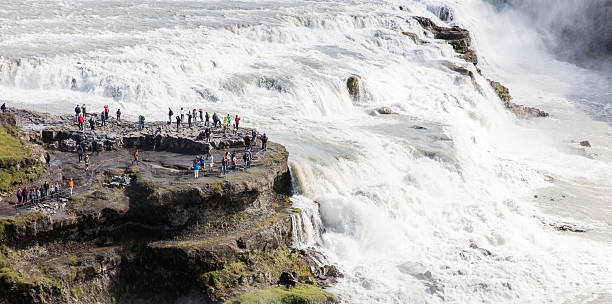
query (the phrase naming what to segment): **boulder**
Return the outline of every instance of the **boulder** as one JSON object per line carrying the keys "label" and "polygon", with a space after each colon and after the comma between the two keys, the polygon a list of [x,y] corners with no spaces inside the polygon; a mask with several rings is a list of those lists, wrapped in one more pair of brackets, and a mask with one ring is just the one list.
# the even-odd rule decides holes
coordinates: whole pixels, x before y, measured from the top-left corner
{"label": "boulder", "polygon": [[437,26],[431,19],[419,16],[415,16],[414,19],[426,30],[430,31],[434,36],[434,38],[439,39],[446,40],[461,57],[467,61],[471,62],[476,65],[478,61],[477,55],[475,51],[471,49],[471,39],[469,31],[458,26],[448,27]]}
{"label": "boulder", "polygon": [[332,265],[326,265],[324,266],[323,267],[323,274],[326,276],[336,278],[343,278],[344,276],[336,266]]}
{"label": "boulder", "polygon": [[580,144],[581,146],[586,147],[591,147],[591,145],[589,141],[587,140],[583,140],[585,141],[581,141]]}
{"label": "boulder", "polygon": [[347,89],[350,95],[354,102],[358,102],[360,99],[359,80],[360,76],[354,75],[348,78],[346,83]]}
{"label": "boulder", "polygon": [[66,152],[75,152],[77,147],[77,144],[75,140],[71,139],[64,139],[66,140],[62,140],[60,144],[60,150]]}
{"label": "boulder", "polygon": [[295,286],[297,283],[297,281],[295,273],[284,272],[282,273],[281,274],[278,283],[287,287],[287,288],[291,287],[295,287]]}
{"label": "boulder", "polygon": [[377,113],[385,115],[394,114],[398,114],[390,108],[385,106],[381,107],[380,107],[375,110]]}

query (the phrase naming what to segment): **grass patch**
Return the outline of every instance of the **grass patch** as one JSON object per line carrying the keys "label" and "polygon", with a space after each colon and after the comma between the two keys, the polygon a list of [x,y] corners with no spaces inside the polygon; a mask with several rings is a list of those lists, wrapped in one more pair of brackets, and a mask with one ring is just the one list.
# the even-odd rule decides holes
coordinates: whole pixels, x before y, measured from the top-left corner
{"label": "grass patch", "polygon": [[14,237],[16,232],[19,228],[24,227],[45,217],[46,216],[39,211],[31,212],[27,214],[13,218],[0,218],[0,242],[6,241],[10,236]]}
{"label": "grass patch", "polygon": [[1,126],[0,127],[0,191],[5,192],[10,190],[13,186],[22,184],[35,179],[45,170],[41,167],[36,167],[39,161],[30,156],[30,150],[17,136],[17,129]]}
{"label": "grass patch", "polygon": [[312,304],[337,303],[338,301],[335,296],[312,285],[299,284],[295,287],[290,289],[279,286],[269,287],[263,290],[255,291],[245,294],[233,299],[226,301],[225,304]]}
{"label": "grass patch", "polygon": [[17,138],[15,133],[10,129],[0,126],[0,142],[2,142],[2,145],[0,145],[0,167],[8,167],[13,166],[18,164],[25,159],[27,155],[25,150],[25,146],[23,142],[18,138]]}

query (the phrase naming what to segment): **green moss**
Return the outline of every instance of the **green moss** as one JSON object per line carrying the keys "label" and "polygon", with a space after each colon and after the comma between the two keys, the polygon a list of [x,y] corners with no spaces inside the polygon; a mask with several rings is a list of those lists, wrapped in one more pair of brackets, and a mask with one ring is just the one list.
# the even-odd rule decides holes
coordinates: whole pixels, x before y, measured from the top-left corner
{"label": "green moss", "polygon": [[223,269],[207,272],[201,275],[199,279],[201,283],[205,290],[215,290],[217,296],[221,296],[228,289],[237,284],[237,280],[240,276],[244,275],[246,269],[246,265],[241,262],[237,262],[226,265]]}
{"label": "green moss", "polygon": [[498,82],[490,80],[488,80],[490,84],[493,88],[501,100],[505,102],[509,102],[512,98],[509,93],[509,89]]}
{"label": "green moss", "polygon": [[288,289],[288,288],[278,286],[270,287],[263,290],[255,291],[245,294],[225,302],[227,304],[311,304],[336,303],[339,302],[335,296],[312,285],[298,284],[296,287]]}
{"label": "green moss", "polygon": [[139,172],[139,168],[137,167],[130,167],[125,170],[125,172],[126,174],[131,175],[135,175]]}
{"label": "green moss", "polygon": [[78,299],[83,297],[85,293],[81,286],[75,286],[70,289],[70,292],[73,297]]}
{"label": "green moss", "polygon": [[13,218],[0,218],[0,242],[5,241],[10,235],[15,233],[19,228],[27,226],[34,222],[35,222],[45,217],[46,216],[39,211],[31,212],[27,214]]}
{"label": "green moss", "polygon": [[68,257],[69,262],[72,264],[76,264],[78,260],[77,256],[73,254],[69,254]]}

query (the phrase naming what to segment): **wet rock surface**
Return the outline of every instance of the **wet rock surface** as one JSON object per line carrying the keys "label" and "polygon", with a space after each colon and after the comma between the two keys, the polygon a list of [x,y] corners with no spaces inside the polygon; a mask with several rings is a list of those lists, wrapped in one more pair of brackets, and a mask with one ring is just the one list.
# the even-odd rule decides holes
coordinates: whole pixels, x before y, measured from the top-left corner
{"label": "wet rock surface", "polygon": [[[477,54],[471,48],[471,39],[469,31],[458,26],[448,27],[438,26],[430,19],[423,17],[415,16],[414,19],[425,29],[431,32],[436,39],[446,40],[461,57],[467,61],[477,64],[478,60]],[[450,18],[450,11],[444,11],[443,15]]]}
{"label": "wet rock surface", "polygon": [[[411,17],[418,22],[424,29],[432,33],[434,38],[443,40],[450,44],[463,60],[478,65],[478,57],[475,51],[471,47],[471,39],[469,31],[458,26],[446,27],[437,25],[429,18],[417,16]],[[518,104],[513,102],[508,89],[500,83],[489,79],[487,79],[489,83],[503,103],[506,108],[520,118],[543,117],[548,117],[550,114],[539,109]],[[460,74],[474,79],[474,73],[468,69],[449,62],[445,62],[442,64],[451,70]],[[437,12],[439,16],[442,20],[452,20],[452,13],[441,8]],[[476,68],[478,73],[481,73],[480,69]]]}

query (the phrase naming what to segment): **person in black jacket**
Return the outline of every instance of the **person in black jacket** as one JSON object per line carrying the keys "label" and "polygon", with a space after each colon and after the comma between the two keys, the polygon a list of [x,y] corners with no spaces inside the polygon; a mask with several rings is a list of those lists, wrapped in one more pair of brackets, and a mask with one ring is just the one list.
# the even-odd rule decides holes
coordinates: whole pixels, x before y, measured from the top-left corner
{"label": "person in black jacket", "polygon": [[78,104],[75,108],[75,118],[78,123],[79,121],[79,114],[81,113],[81,109]]}
{"label": "person in black jacket", "polygon": [[262,146],[262,150],[266,151],[267,149],[267,144],[268,138],[266,134],[265,133],[261,136]]}
{"label": "person in black jacket", "polygon": [[167,108],[169,109],[168,113],[169,119],[168,124],[169,126],[172,122],[172,117],[174,113],[173,112],[171,109],[172,108]]}

